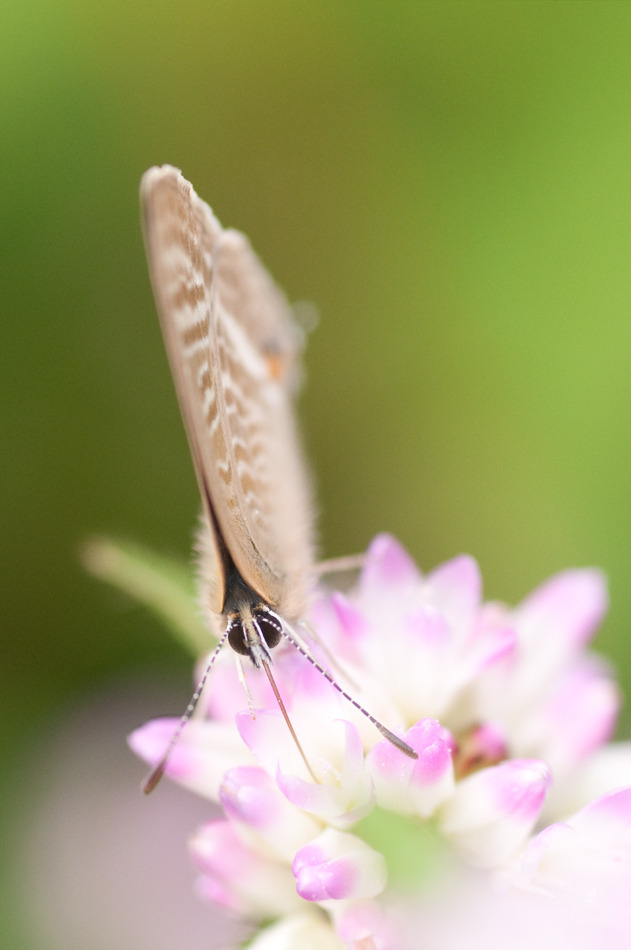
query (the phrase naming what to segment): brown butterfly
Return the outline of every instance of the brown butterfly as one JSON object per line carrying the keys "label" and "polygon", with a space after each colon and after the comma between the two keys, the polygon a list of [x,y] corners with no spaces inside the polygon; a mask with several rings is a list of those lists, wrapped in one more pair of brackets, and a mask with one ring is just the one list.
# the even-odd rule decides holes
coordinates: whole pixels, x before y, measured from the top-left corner
{"label": "brown butterfly", "polygon": [[272,652],[283,636],[289,639],[351,703],[405,754],[417,757],[411,748],[368,713],[338,685],[329,672],[317,662],[292,625],[303,616],[314,574],[313,551],[314,524],[310,482],[304,462],[294,419],[293,403],[300,377],[301,335],[286,299],[253,252],[246,237],[236,231],[223,229],[209,208],[178,170],[168,165],[149,169],[142,178],[140,193],[148,263],[162,330],[193,460],[203,507],[200,539],[202,600],[212,628],[224,630],[205,674],[163,758],[146,781],[144,789],[151,792],[163,774],[171,750],[197,702],[213,661],[226,638],[236,653],[249,656],[256,668],[264,668],[296,743],[308,766],[271,674]]}

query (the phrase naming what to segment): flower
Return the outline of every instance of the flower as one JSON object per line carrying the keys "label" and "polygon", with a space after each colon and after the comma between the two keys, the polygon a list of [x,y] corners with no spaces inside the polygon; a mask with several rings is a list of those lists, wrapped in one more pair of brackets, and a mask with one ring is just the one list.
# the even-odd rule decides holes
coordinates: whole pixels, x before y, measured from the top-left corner
{"label": "flower", "polygon": [[[580,931],[586,902],[590,926],[606,920],[610,934],[624,918],[624,895],[631,886],[631,790],[608,791],[631,784],[631,749],[605,745],[614,727],[620,699],[610,669],[587,648],[607,609],[606,583],[598,570],[568,570],[547,581],[515,608],[482,601],[480,570],[473,559],[461,555],[424,576],[395,539],[382,534],[371,544],[353,590],[320,592],[301,632],[311,652],[371,715],[349,703],[290,642],[278,647],[273,674],[309,764],[304,762],[283,720],[267,680],[257,671],[247,672],[254,713],[248,709],[227,650],[216,661],[205,717],[189,722],[167,765],[166,775],[223,806],[225,819],[205,826],[191,840],[191,852],[201,872],[199,893],[252,919],[277,921],[255,938],[252,947],[403,947],[418,920],[419,932],[437,933],[435,918],[424,901],[428,886],[419,831],[432,842],[444,891],[476,909],[473,920],[487,905],[509,931],[526,915]],[[161,757],[175,722],[163,720],[143,726],[129,738],[133,749],[152,766]],[[411,746],[418,758],[408,757],[373,728],[373,715]],[[379,829],[385,820],[407,828],[398,852]],[[408,865],[407,879],[399,889],[398,863]],[[413,887],[416,900],[403,897]]]}

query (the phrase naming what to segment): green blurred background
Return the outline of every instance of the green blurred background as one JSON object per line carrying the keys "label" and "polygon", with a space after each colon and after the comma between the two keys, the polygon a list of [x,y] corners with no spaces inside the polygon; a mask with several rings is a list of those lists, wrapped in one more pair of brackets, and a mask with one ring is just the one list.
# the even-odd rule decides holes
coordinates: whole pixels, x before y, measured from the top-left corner
{"label": "green blurred background", "polygon": [[[139,227],[137,188],[142,171],[165,161],[180,167],[224,223],[242,229],[291,298],[316,302],[321,322],[309,341],[301,420],[318,487],[323,555],[361,550],[380,529],[395,532],[425,569],[463,550],[479,558],[487,596],[515,602],[549,574],[569,565],[600,564],[610,578],[612,607],[596,646],[612,658],[628,693],[631,625],[631,320],[631,4],[616,2],[203,2],[167,3],[160,0],[3,0],[0,33],[2,353],[2,740],[1,808],[13,833],[30,822],[24,803],[47,791],[46,768],[37,767],[53,726],[94,692],[134,678],[169,677],[187,694],[191,664],[152,618],[82,574],[76,550],[94,532],[125,536],[187,558],[197,510],[196,488],[151,297]],[[0,944],[28,946],[8,885]],[[628,712],[619,734],[629,735]]]}

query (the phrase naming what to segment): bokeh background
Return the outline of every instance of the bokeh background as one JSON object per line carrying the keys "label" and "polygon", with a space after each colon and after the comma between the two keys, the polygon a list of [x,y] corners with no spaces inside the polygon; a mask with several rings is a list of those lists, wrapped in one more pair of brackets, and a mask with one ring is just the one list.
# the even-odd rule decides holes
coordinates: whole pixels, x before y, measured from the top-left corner
{"label": "bokeh background", "polygon": [[[189,695],[190,661],[150,615],[83,574],[77,554],[82,539],[95,532],[131,538],[187,558],[197,509],[196,488],[152,302],[140,234],[136,189],[143,170],[165,161],[180,166],[225,224],[241,228],[292,299],[314,301],[321,317],[307,347],[307,380],[299,411],[318,488],[323,555],[359,551],[380,529],[395,532],[425,569],[463,550],[480,559],[487,596],[515,602],[546,576],[566,566],[598,564],[608,573],[613,605],[596,647],[611,657],[627,695],[631,687],[631,4],[616,2],[353,2],[98,0],[2,0],[0,44],[0,271],[2,275],[1,542],[2,629],[0,805],[4,836],[0,944],[17,948],[212,947],[219,941],[212,914],[195,904],[200,935],[185,932],[181,904],[169,911],[180,937],[150,936],[149,924],[179,892],[171,879],[170,846],[186,869],[184,830],[161,852],[147,842],[175,825],[164,805],[135,800],[140,767],[125,749],[124,733],[153,714],[179,711]],[[628,737],[631,720],[627,706],[619,733]]]}

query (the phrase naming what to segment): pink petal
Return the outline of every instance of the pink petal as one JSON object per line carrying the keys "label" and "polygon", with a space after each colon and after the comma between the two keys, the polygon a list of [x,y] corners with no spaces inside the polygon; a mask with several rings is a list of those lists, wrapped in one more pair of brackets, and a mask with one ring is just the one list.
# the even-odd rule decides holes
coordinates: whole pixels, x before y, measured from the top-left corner
{"label": "pink petal", "polygon": [[355,889],[358,875],[356,866],[352,861],[340,858],[336,861],[329,861],[320,854],[314,854],[304,850],[299,854],[305,863],[301,865],[294,860],[293,868],[297,884],[297,891],[303,899],[311,901],[339,900],[351,897]]}
{"label": "pink petal", "polygon": [[437,656],[443,651],[450,649],[453,644],[453,633],[444,615],[432,604],[422,604],[405,614],[397,625],[396,634],[404,634],[401,638],[403,648],[408,651],[406,658],[412,663],[415,659],[415,653],[420,649],[424,651],[423,655],[426,660],[429,650]]}
{"label": "pink petal", "polygon": [[340,720],[338,726],[344,730],[345,741],[342,766],[317,762],[318,770],[324,778],[319,782],[303,778],[292,772],[284,772],[279,764],[276,777],[279,789],[293,805],[322,819],[346,823],[351,823],[366,815],[373,808],[374,796],[371,780],[364,768],[363,748],[356,728],[351,722]]}
{"label": "pink petal", "polygon": [[336,914],[336,929],[339,936],[346,946],[357,948],[388,947],[396,946],[384,932],[386,928],[383,911],[378,902],[373,900],[351,901],[350,903]]}
{"label": "pink petal", "polygon": [[251,841],[247,843],[241,839],[234,827],[226,821],[208,823],[197,832],[190,842],[191,853],[202,874],[198,889],[201,896],[213,900],[219,899],[226,905],[246,915],[274,916],[290,912],[298,907],[291,871],[285,862],[272,860],[266,855],[256,850]]}
{"label": "pink petal", "polygon": [[604,575],[595,569],[575,569],[559,573],[544,583],[522,602],[517,612],[520,622],[520,629],[524,630],[527,639],[553,636],[570,647],[577,648],[590,641],[601,622],[608,607],[607,585]]}
{"label": "pink petal", "polygon": [[396,595],[397,591],[409,591],[420,585],[421,575],[413,560],[397,540],[387,534],[381,534],[374,539],[368,550],[360,579],[360,588],[362,595],[366,594],[372,599],[376,597],[381,600],[385,597]]}
{"label": "pink petal", "polygon": [[250,848],[240,840],[233,825],[227,820],[218,820],[205,824],[193,840],[192,852],[199,868],[208,873],[220,873],[227,878],[236,877],[243,874],[249,867],[253,856]]}
{"label": "pink petal", "polygon": [[311,901],[321,901],[371,898],[380,893],[385,885],[387,873],[385,859],[361,840],[352,835],[329,828],[311,843],[303,848],[296,854],[292,866],[298,892],[303,899]]}
{"label": "pink petal", "polygon": [[[233,724],[193,720],[187,724],[169,757],[165,772],[167,776],[199,794],[217,801],[220,782],[226,770],[252,761],[250,754],[239,739]],[[177,719],[158,719],[150,722],[131,733],[128,742],[133,751],[151,766],[157,765],[166,750],[179,722]]]}
{"label": "pink petal", "polygon": [[[609,793],[581,810],[564,824],[549,826],[533,840],[525,853],[513,882],[519,887],[540,892],[564,901],[586,923],[597,928],[607,946],[627,946],[629,933],[629,896],[631,892],[631,787]],[[611,942],[624,934],[624,943]]]}
{"label": "pink petal", "polygon": [[631,844],[629,836],[631,832],[631,787],[610,792],[588,805],[567,822],[578,831],[589,830],[598,834],[601,845],[605,843],[615,846],[624,841]]}
{"label": "pink petal", "polygon": [[494,867],[509,859],[524,842],[532,830],[541,810],[551,782],[551,771],[543,761],[522,759],[509,761],[474,773],[457,784],[454,796],[443,806],[440,822],[443,833],[452,840],[469,862],[480,867]]}
{"label": "pink petal", "polygon": [[482,586],[481,575],[477,562],[469,556],[461,555],[436,568],[427,578],[427,583],[431,592],[432,603],[440,610],[454,630],[467,630],[471,625],[480,606]]}
{"label": "pink petal", "polygon": [[605,795],[613,789],[625,787],[631,785],[631,742],[623,743],[609,743],[599,748],[573,771],[571,782],[567,782],[553,797],[555,815],[565,817],[578,811],[592,801]]}
{"label": "pink petal", "polygon": [[271,777],[264,770],[254,767],[231,769],[224,777],[220,790],[220,801],[227,815],[261,829],[274,822],[278,805],[278,796]]}
{"label": "pink petal", "polygon": [[281,793],[271,776],[261,768],[248,767],[230,770],[226,774],[220,789],[220,800],[226,814],[232,820],[254,830],[269,843],[270,853],[281,855],[290,862],[298,848],[316,835],[320,827],[319,823],[292,805]]}
{"label": "pink petal", "polygon": [[364,614],[343,594],[338,592],[334,592],[330,599],[334,614],[340,626],[343,637],[353,641],[360,639],[366,632],[368,626],[368,622]]}
{"label": "pink petal", "polygon": [[573,765],[580,759],[590,754],[610,738],[614,729],[620,706],[620,696],[617,686],[605,672],[591,663],[583,663],[565,675],[544,709],[544,716],[548,723],[550,742],[558,749],[563,760]]}
{"label": "pink petal", "polygon": [[487,635],[480,641],[476,642],[471,654],[474,661],[471,665],[475,675],[478,676],[500,663],[514,656],[518,645],[515,630],[510,627],[503,627],[491,631],[487,631]]}
{"label": "pink petal", "polygon": [[274,711],[257,711],[254,719],[248,712],[241,712],[236,718],[236,725],[241,737],[263,768],[271,775],[275,775],[280,757],[287,757],[298,771],[302,774],[305,768],[299,753],[294,744],[286,724],[282,718],[280,712]]}
{"label": "pink petal", "polygon": [[420,721],[407,732],[404,739],[418,754],[418,759],[414,760],[403,754],[385,739],[373,747],[368,757],[368,766],[374,782],[378,801],[381,806],[404,814],[417,814],[423,817],[429,817],[439,805],[451,795],[454,786],[452,755],[454,745],[453,736],[434,719],[425,719]]}

